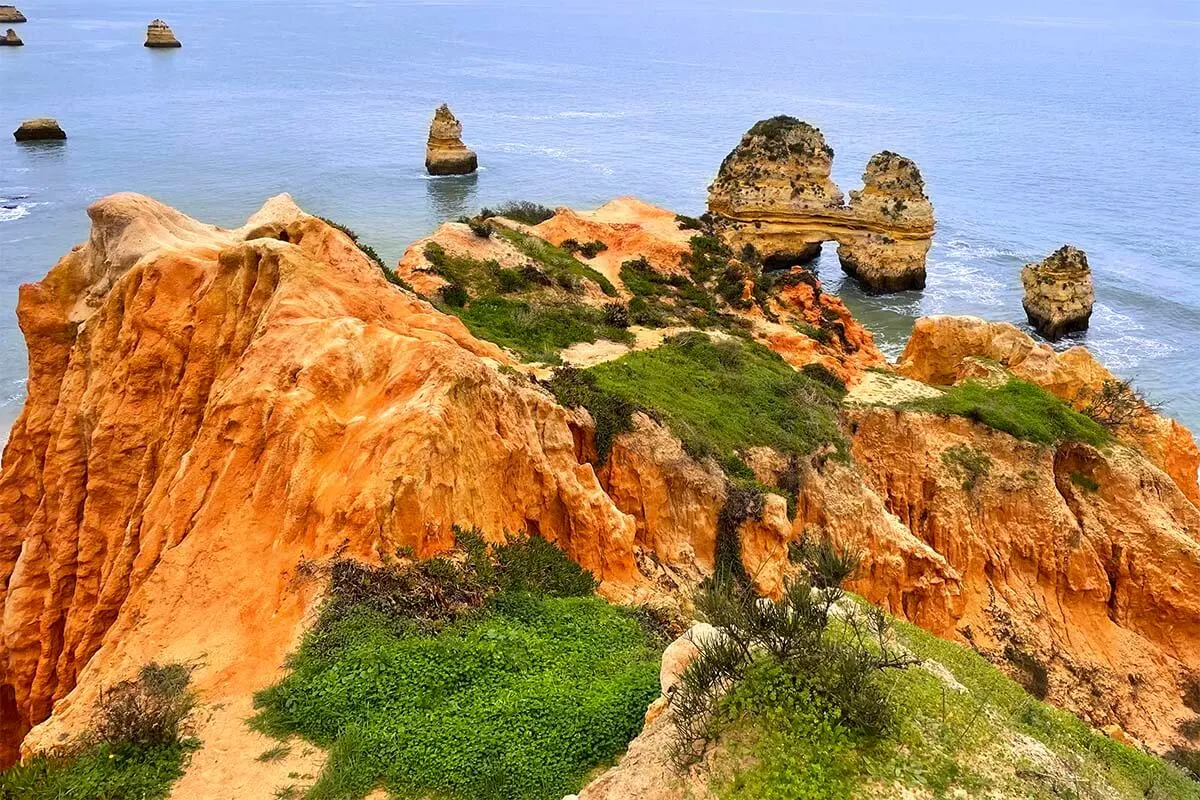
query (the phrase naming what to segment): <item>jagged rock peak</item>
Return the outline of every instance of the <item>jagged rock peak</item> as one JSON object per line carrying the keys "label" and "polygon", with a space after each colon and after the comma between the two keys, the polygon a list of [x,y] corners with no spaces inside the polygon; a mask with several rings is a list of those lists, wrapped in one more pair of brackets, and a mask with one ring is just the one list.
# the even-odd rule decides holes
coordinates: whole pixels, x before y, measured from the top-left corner
{"label": "jagged rock peak", "polygon": [[426,168],[430,175],[445,175],[468,174],[475,172],[478,167],[477,157],[474,151],[466,147],[462,140],[462,123],[454,116],[447,104],[442,104],[436,111],[430,127],[426,153]]}
{"label": "jagged rock peak", "polygon": [[13,28],[8,28],[3,37],[0,37],[0,46],[23,46],[23,42]]}
{"label": "jagged rock peak", "polygon": [[5,23],[23,23],[28,20],[21,11],[14,6],[10,5],[0,5],[0,22]]}
{"label": "jagged rock peak", "polygon": [[1049,340],[1056,340],[1068,333],[1087,329],[1095,298],[1091,272],[1085,252],[1070,245],[1065,245],[1040,263],[1026,265],[1021,274],[1024,291],[1023,305],[1031,325]]}
{"label": "jagged rock peak", "polygon": [[68,137],[57,121],[51,118],[36,118],[22,122],[14,133],[14,137],[18,142],[27,141],[64,140]]}
{"label": "jagged rock peak", "polygon": [[182,46],[167,23],[160,19],[154,19],[148,26],[145,47],[154,48],[177,48]]}

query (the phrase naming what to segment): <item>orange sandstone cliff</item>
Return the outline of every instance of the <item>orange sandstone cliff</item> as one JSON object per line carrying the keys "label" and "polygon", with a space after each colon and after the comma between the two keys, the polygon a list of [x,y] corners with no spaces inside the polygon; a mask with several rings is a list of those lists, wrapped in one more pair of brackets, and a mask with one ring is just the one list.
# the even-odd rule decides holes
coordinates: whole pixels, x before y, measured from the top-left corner
{"label": "orange sandstone cliff", "polygon": [[[602,591],[616,600],[681,595],[712,568],[716,529],[728,487],[718,469],[692,459],[668,430],[641,414],[599,465],[587,412],[562,409],[550,394],[511,369],[513,356],[470,335],[458,320],[388,282],[348,237],[278,197],[237,231],[203,225],[146,197],[117,194],[92,206],[92,237],[61,260],[43,281],[22,288],[18,312],[30,353],[29,397],[4,453],[0,502],[0,762],[59,743],[85,725],[97,692],[153,659],[189,662],[205,702],[249,709],[248,694],[274,681],[302,629],[317,587],[305,565],[340,553],[378,561],[406,546],[426,555],[451,544],[454,524],[479,526],[492,539],[527,529],[552,539],[604,581]],[[781,322],[752,314],[751,334],[798,367],[817,359],[854,384],[842,416],[854,457],[849,464],[819,454],[801,466],[794,517],[776,494],[739,531],[746,566],[766,593],[779,590],[789,541],[823,532],[866,553],[856,592],[941,635],[966,642],[1013,669],[1032,658],[1047,668],[1049,699],[1076,710],[1095,724],[1116,723],[1153,746],[1168,746],[1185,714],[1179,686],[1200,664],[1200,520],[1195,501],[1195,445],[1185,428],[1155,415],[1112,449],[1034,446],[967,420],[907,410],[896,400],[936,392],[967,374],[973,359],[986,358],[1071,400],[1109,375],[1085,353],[1047,354],[1014,330],[971,320],[919,322],[897,375],[865,369],[884,363],[869,335],[814,279],[788,282],[769,301]],[[645,254],[663,271],[674,269],[688,242],[659,210],[626,199],[595,213],[561,212],[538,228],[547,239],[600,239],[611,247],[602,270],[618,280],[621,260]],[[968,446],[987,455],[989,471],[969,489],[944,452]],[[780,465],[771,451],[747,454],[747,461],[766,484]],[[433,238],[442,245],[493,247],[448,228]],[[806,320],[833,326],[828,342],[804,335]],[[237,794],[212,771],[206,797]],[[419,258],[410,252],[402,266],[419,271]]]}

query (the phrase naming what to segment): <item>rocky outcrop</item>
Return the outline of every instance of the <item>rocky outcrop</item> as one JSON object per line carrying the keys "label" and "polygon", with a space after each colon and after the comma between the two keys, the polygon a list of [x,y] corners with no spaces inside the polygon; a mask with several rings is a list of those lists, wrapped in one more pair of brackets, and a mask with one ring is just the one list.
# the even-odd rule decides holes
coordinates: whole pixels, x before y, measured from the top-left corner
{"label": "rocky outcrop", "polygon": [[23,13],[15,7],[11,5],[0,5],[0,23],[23,23],[28,20]]}
{"label": "rocky outcrop", "polygon": [[1024,291],[1023,306],[1030,324],[1047,339],[1057,340],[1070,333],[1087,329],[1095,298],[1091,274],[1086,253],[1067,244],[1039,263],[1026,265],[1021,274]]}
{"label": "rocky outcrop", "polygon": [[[982,359],[999,364],[1017,377],[1043,387],[1079,410],[1084,410],[1106,385],[1118,380],[1081,345],[1058,353],[1007,323],[989,323],[977,318],[941,316],[918,319],[899,364],[899,371],[909,378],[935,385],[950,385],[965,377],[975,366],[974,359]],[[1114,429],[1118,437],[1140,449],[1154,464],[1168,474],[1182,493],[1194,503],[1200,504],[1200,487],[1196,478],[1200,465],[1200,450],[1190,432],[1177,421],[1160,415],[1147,405],[1143,406]]]}
{"label": "rocky outcrop", "polygon": [[838,255],[844,271],[872,290],[888,292],[923,288],[925,283],[925,264],[933,229],[933,207],[925,194],[923,180],[915,162],[888,150],[871,157],[863,176],[864,189],[852,193],[846,214],[854,220],[858,235],[848,235],[839,240]]}
{"label": "rocky outcrop", "polygon": [[755,124],[723,162],[709,192],[708,206],[722,234],[737,246],[752,244],[771,266],[801,263],[817,256],[824,241],[838,241],[842,267],[870,290],[883,292],[924,287],[925,259],[934,230],[933,212],[917,167],[911,160],[887,151],[872,157],[864,174],[864,189],[852,193],[848,206],[831,178],[833,152],[818,129],[793,117],[777,117]]}
{"label": "rocky outcrop", "polygon": [[388,283],[349,238],[281,198],[234,232],[203,225],[143,196],[118,194],[91,207],[92,239],[66,256],[42,282],[21,287],[18,316],[31,355],[27,402],[6,446],[0,482],[0,738],[8,762],[30,727],[56,714],[25,741],[28,749],[50,746],[85,723],[97,693],[152,659],[204,662],[194,679],[211,702],[249,693],[274,679],[299,630],[315,586],[303,579],[305,562],[339,552],[375,559],[407,546],[425,555],[450,544],[453,524],[478,525],[490,538],[528,529],[556,541],[616,591],[635,580],[633,520],[612,504],[589,465],[578,462],[568,412],[522,377],[507,377],[494,367],[507,359],[497,347],[474,339],[459,322]]}
{"label": "rocky outcrop", "polygon": [[68,137],[57,121],[51,118],[36,118],[22,122],[14,133],[14,137],[18,142],[31,141],[64,140]]}
{"label": "rocky outcrop", "polygon": [[23,46],[23,42],[19,37],[14,29],[8,28],[2,38],[0,36],[0,46]]}
{"label": "rocky outcrop", "polygon": [[146,42],[144,46],[148,48],[178,48],[182,46],[169,26],[162,19],[155,19],[148,25]]}
{"label": "rocky outcrop", "polygon": [[477,154],[462,143],[462,126],[445,103],[436,110],[430,129],[426,152],[425,166],[430,175],[454,175],[469,174],[478,170]]}

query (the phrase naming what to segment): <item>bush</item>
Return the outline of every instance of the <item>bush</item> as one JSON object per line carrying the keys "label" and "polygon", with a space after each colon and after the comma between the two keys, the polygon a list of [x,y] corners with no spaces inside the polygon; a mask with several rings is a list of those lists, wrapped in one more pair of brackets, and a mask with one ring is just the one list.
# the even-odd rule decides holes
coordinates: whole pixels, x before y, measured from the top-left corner
{"label": "bush", "polygon": [[818,362],[813,362],[803,366],[801,372],[813,380],[830,388],[839,396],[844,396],[847,391],[846,383],[835,373],[823,364]]}
{"label": "bush", "polygon": [[559,244],[560,249],[573,254],[579,252],[581,245],[578,241],[570,237]]}
{"label": "bush", "polygon": [[598,254],[607,250],[609,246],[601,241],[598,240],[585,243],[579,246],[578,250],[581,255],[588,259],[595,258]]}
{"label": "bush", "polygon": [[586,408],[594,420],[597,453],[599,464],[605,463],[617,436],[633,429],[632,415],[638,409],[633,403],[617,395],[605,391],[599,387],[595,378],[591,373],[568,366],[555,369],[548,386],[561,406],[568,408]]}
{"label": "bush", "polygon": [[680,230],[704,230],[705,226],[700,219],[680,214],[676,214],[675,219],[677,225]]}
{"label": "bush", "polygon": [[630,324],[630,317],[628,308],[624,304],[618,303],[609,303],[604,306],[604,320],[606,324],[619,328],[628,328]]}
{"label": "bush", "polygon": [[1090,493],[1096,493],[1101,489],[1100,484],[1090,476],[1082,472],[1074,471],[1070,475],[1071,483]]}
{"label": "bush", "polygon": [[627,330],[607,323],[603,310],[581,304],[567,303],[535,302],[496,296],[472,300],[458,315],[473,334],[510,349],[526,360],[554,364],[560,362],[559,351],[579,342],[594,342],[601,339],[630,344],[634,338]]}
{"label": "bush", "polygon": [[598,584],[593,575],[572,561],[555,545],[538,536],[528,536],[493,547],[496,564],[496,573],[500,590],[507,592],[525,592],[546,597],[585,597],[594,594]]}
{"label": "bush", "polygon": [[1148,412],[1157,412],[1157,408],[1146,401],[1134,387],[1131,381],[1111,379],[1103,382],[1102,386],[1090,399],[1083,413],[1110,430],[1135,422]]}
{"label": "bush", "polygon": [[841,583],[852,572],[857,561],[825,540],[805,554],[809,577],[787,582],[781,600],[769,601],[732,581],[713,580],[696,597],[697,611],[723,635],[699,642],[697,658],[685,669],[669,699],[675,725],[674,756],[677,764],[688,764],[702,756],[708,742],[732,722],[732,713],[784,702],[815,699],[829,708],[829,721],[869,736],[883,736],[893,725],[893,709],[877,678],[883,670],[905,668],[917,661],[890,649],[888,642],[889,621],[883,611],[873,608],[846,617],[845,630],[831,631],[832,608],[843,598]]}
{"label": "bush", "polygon": [[536,225],[553,217],[555,213],[553,209],[530,201],[509,201],[499,206],[494,210],[484,208],[480,215],[484,217],[501,216],[528,225]]}
{"label": "bush", "polygon": [[438,290],[441,301],[452,308],[462,308],[466,306],[470,299],[468,292],[464,287],[456,283],[447,283],[439,288]]}
{"label": "bush", "polygon": [[503,268],[496,271],[496,276],[500,291],[506,293],[518,291],[528,287],[529,282],[522,272],[511,268]]}
{"label": "bush", "polygon": [[477,237],[482,238],[490,238],[492,231],[490,224],[485,219],[477,218],[467,220],[467,224],[472,233]]}
{"label": "bush", "polygon": [[190,669],[180,664],[159,665],[153,662],[142,668],[137,679],[124,681],[100,693],[99,723],[93,734],[96,741],[112,743],[124,743],[147,748],[179,744],[182,738],[182,726],[195,706],[195,695],[187,689],[190,678]]}
{"label": "bush", "polygon": [[962,416],[1009,434],[1017,438],[1045,445],[1056,445],[1065,441],[1079,441],[1098,447],[1106,445],[1110,440],[1109,434],[1095,421],[1073,410],[1062,401],[1042,388],[1012,377],[1001,386],[992,386],[979,381],[969,380],[951,387],[938,397],[909,401],[901,407],[941,414]]}

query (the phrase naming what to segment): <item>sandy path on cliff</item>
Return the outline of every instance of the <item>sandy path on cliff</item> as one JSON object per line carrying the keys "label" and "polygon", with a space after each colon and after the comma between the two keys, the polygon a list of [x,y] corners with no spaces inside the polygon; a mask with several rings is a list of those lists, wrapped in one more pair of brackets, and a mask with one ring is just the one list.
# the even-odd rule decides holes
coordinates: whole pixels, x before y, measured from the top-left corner
{"label": "sandy path on cliff", "polygon": [[931,386],[893,373],[871,370],[864,372],[859,382],[850,388],[844,400],[845,404],[863,406],[882,405],[893,406],[910,401],[939,396],[942,392]]}

